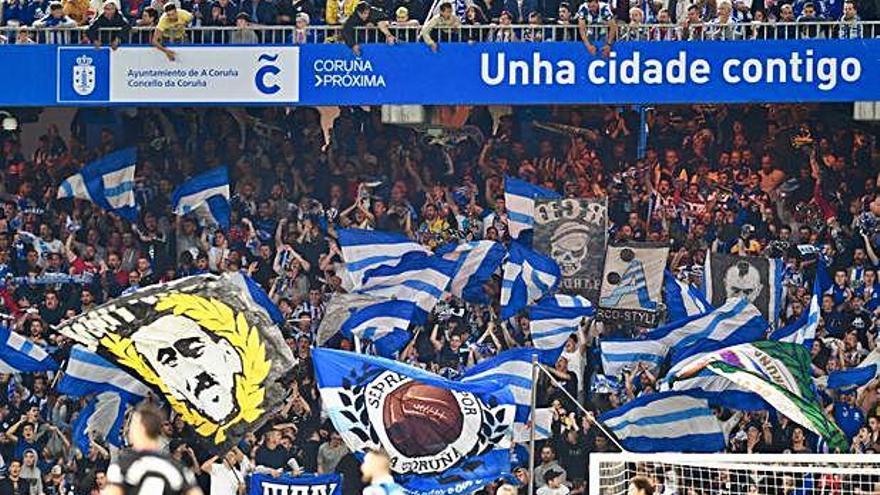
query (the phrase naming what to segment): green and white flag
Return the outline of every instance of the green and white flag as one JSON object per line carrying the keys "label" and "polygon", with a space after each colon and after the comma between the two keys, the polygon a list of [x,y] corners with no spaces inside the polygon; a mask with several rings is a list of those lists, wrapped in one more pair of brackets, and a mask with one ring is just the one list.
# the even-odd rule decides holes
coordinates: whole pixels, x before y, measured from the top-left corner
{"label": "green and white flag", "polygon": [[828,444],[832,452],[838,449],[843,453],[848,452],[848,440],[836,424],[825,415],[815,393],[811,387],[810,358],[808,351],[803,345],[772,341],[759,341],[751,343],[736,345],[705,354],[677,371],[674,376],[668,378],[673,382],[678,382],[695,377],[703,370],[707,370],[732,382],[740,388],[755,393],[791,420],[820,435]]}

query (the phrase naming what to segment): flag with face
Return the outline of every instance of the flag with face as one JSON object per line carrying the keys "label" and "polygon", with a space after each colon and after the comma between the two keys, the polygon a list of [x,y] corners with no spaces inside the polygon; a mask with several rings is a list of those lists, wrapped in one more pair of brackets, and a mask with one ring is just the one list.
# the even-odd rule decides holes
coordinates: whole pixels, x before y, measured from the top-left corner
{"label": "flag with face", "polygon": [[781,259],[741,256],[712,253],[708,253],[705,262],[705,277],[706,297],[713,306],[719,307],[729,299],[746,298],[760,310],[765,319],[775,324],[781,308],[783,285],[782,280],[783,264]]}
{"label": "flag with face", "polygon": [[258,428],[269,414],[279,407],[284,396],[284,389],[277,380],[293,365],[293,358],[268,310],[257,302],[266,300],[247,291],[256,289],[235,279],[239,273],[220,276],[200,275],[181,279],[168,284],[150,286],[114,300],[65,322],[57,328],[59,332],[94,351],[152,388],[193,428],[204,447],[213,452],[225,452],[245,434]]}

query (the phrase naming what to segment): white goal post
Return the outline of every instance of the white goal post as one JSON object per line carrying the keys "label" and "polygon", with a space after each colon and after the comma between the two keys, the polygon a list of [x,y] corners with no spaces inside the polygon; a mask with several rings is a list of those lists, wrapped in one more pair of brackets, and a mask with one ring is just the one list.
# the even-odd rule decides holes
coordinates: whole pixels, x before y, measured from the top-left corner
{"label": "white goal post", "polygon": [[799,454],[685,454],[592,453],[589,460],[589,495],[626,495],[632,479],[638,476],[646,477],[655,487],[655,495],[667,494],[684,495],[880,495],[880,454],[849,454],[827,455]]}

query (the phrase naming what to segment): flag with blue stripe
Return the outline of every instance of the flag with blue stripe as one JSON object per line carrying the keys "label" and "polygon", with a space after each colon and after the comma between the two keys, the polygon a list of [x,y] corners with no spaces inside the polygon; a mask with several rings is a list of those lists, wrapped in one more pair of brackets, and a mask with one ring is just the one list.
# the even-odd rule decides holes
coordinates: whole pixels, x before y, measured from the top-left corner
{"label": "flag with blue stripe", "polygon": [[831,286],[832,282],[827,272],[826,264],[822,257],[818,257],[817,266],[809,308],[798,319],[786,326],[778,329],[771,334],[769,339],[781,342],[796,343],[804,345],[807,349],[811,350],[820,318],[822,297]]}
{"label": "flag with blue stripe", "polygon": [[40,372],[57,370],[59,366],[46,350],[19,334],[5,327],[0,326],[0,341],[4,345],[0,345],[0,373],[6,374]]}
{"label": "flag with blue stripe", "polygon": [[[553,365],[558,359],[564,348],[565,343],[570,335],[577,332],[584,318],[595,315],[595,309],[588,300],[580,296],[556,295],[543,298],[534,305],[529,307],[529,322],[531,339],[534,347],[541,351],[539,356],[542,363]],[[564,305],[571,303],[571,307]]]}
{"label": "flag with blue stripe", "polygon": [[89,454],[92,440],[98,443],[105,442],[118,448],[123,446],[121,435],[125,418],[125,413],[129,403],[120,394],[113,392],[102,392],[91,398],[85,407],[81,410],[73,428],[72,437],[75,445],[85,456]]}
{"label": "flag with blue stripe", "polygon": [[134,192],[134,182],[137,157],[136,148],[132,147],[116,151],[87,164],[77,173],[64,180],[58,187],[57,199],[70,198],[84,199],[92,202],[104,209],[115,213],[133,222],[137,221],[138,212]]}
{"label": "flag with blue stripe", "polygon": [[433,373],[395,361],[378,357],[328,349],[314,348],[311,356],[324,411],[351,451],[359,453],[380,448],[389,454],[393,476],[410,494],[457,493],[480,489],[487,478],[500,477],[510,471],[510,449],[516,404],[511,392],[504,382],[496,379],[483,379],[467,382],[447,380]]}
{"label": "flag with blue stripe", "polygon": [[757,332],[764,333],[770,327],[757,308],[746,299],[730,299],[721,307],[709,313],[665,325],[645,334],[642,339],[606,339],[600,343],[603,366],[606,374],[620,375],[625,367],[633,367],[640,362],[646,364],[651,371],[659,369],[670,352],[681,353],[687,348],[703,340],[724,341],[734,334],[753,335]]}
{"label": "flag with blue stripe", "polygon": [[437,256],[426,256],[419,253],[410,253],[401,258],[396,265],[371,268],[365,272],[362,285],[358,293],[379,297],[392,298],[414,302],[418,308],[426,314],[431,312],[446,290],[450,282],[456,266],[455,262],[449,261]]}
{"label": "flag with blue stripe", "polygon": [[240,288],[240,294],[249,308],[256,310],[262,310],[267,317],[280,327],[284,326],[286,322],[285,319],[277,305],[270,299],[268,295],[260,285],[250,277],[240,272],[224,274],[221,276]]}
{"label": "flag with blue stripe", "polygon": [[514,429],[526,432],[515,441],[523,441],[523,437],[528,434],[531,425],[535,424],[535,435],[537,440],[551,437],[551,431],[552,413],[549,418],[543,413],[536,412],[535,422],[531,418],[532,362],[532,355],[536,353],[535,349],[525,348],[515,348],[500,353],[494,357],[476,364],[465,371],[458,381],[469,382],[488,379],[494,379],[504,383],[509,389],[513,396],[516,406]]}
{"label": "flag with blue stripe", "polygon": [[411,335],[408,329],[411,323],[425,324],[424,314],[413,302],[402,300],[388,300],[357,309],[342,325],[340,329],[343,335],[350,339],[355,336],[362,339],[371,341],[378,355],[384,357],[391,358],[410,341]]}
{"label": "flag with blue stripe", "polygon": [[510,243],[508,255],[503,267],[503,276],[500,299],[501,307],[501,317],[506,320],[512,317],[527,306],[555,291],[562,276],[558,264],[552,259],[525,247],[516,241]]}
{"label": "flag with blue stripe", "polygon": [[599,418],[617,438],[626,450],[634,452],[675,452],[710,453],[724,451],[725,441],[720,421],[715,417],[706,400],[686,393],[678,392],[660,392],[643,395],[616,409],[604,414]]}
{"label": "flag with blue stripe", "polygon": [[[556,192],[513,177],[505,176],[505,206],[508,218],[508,231],[512,239],[517,239],[523,234],[532,230],[534,222],[535,199],[561,199],[560,195]],[[526,239],[522,239],[527,244],[531,243]]]}
{"label": "flag with blue stripe", "polygon": [[872,364],[864,367],[859,367],[843,370],[834,371],[829,374],[827,384],[827,388],[843,391],[851,391],[860,387],[866,384],[876,377],[878,368],[876,364]]}
{"label": "flag with blue stripe", "polygon": [[175,189],[172,195],[172,209],[176,215],[181,216],[194,212],[200,219],[209,224],[219,225],[226,232],[230,226],[230,192],[228,172],[226,166],[219,166],[195,176],[186,181]]}
{"label": "flag with blue stripe", "polygon": [[406,254],[419,253],[426,255],[432,254],[430,249],[400,234],[388,232],[359,229],[339,229],[338,234],[338,240],[347,273],[346,288],[351,289],[359,289],[363,282],[363,277],[369,269],[385,266],[396,266]]}
{"label": "flag with blue stripe", "polygon": [[56,387],[60,393],[75,396],[82,396],[94,393],[107,392],[115,392],[125,396],[138,397],[147,397],[150,393],[150,388],[97,354],[80,345],[73,345],[64,372]]}
{"label": "flag with blue stripe", "polygon": [[449,244],[438,249],[436,255],[457,263],[454,275],[450,283],[449,292],[455,296],[472,303],[487,304],[489,300],[483,286],[499,268],[506,253],[503,245],[493,241],[482,240],[468,242],[460,244]]}
{"label": "flag with blue stripe", "polygon": [[699,315],[704,314],[714,309],[706,299],[703,292],[691,284],[676,278],[672,273],[667,270],[664,275],[664,297],[667,310],[667,321],[672,322]]}

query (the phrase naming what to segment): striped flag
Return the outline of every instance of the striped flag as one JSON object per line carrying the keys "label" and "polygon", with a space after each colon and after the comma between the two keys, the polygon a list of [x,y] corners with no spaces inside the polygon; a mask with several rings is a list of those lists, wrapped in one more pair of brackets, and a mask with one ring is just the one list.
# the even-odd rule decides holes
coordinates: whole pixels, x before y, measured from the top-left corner
{"label": "striped flag", "polygon": [[831,287],[832,282],[827,272],[826,264],[823,259],[819,256],[813,287],[813,292],[808,310],[804,313],[794,322],[773,332],[768,339],[777,341],[802,344],[810,351],[818,326],[821,309],[821,300],[826,291]]}
{"label": "striped flag", "polygon": [[498,242],[482,240],[457,244],[449,244],[438,249],[436,254],[446,259],[457,263],[456,270],[449,288],[450,293],[468,302],[487,304],[489,301],[483,286],[497,270],[501,264],[505,255],[504,246]]}
{"label": "striped flag", "polygon": [[92,393],[113,392],[132,397],[147,397],[150,393],[150,389],[144,384],[112,364],[104,358],[80,345],[76,345],[71,348],[71,352],[63,375],[57,385],[57,390],[63,394],[75,396],[84,396]]}
{"label": "striped flag", "polygon": [[182,216],[193,212],[207,224],[219,225],[226,232],[230,226],[230,190],[227,166],[219,166],[191,178],[176,188],[172,195],[172,209],[176,215]]}
{"label": "striped flag", "polygon": [[560,268],[555,261],[550,258],[525,247],[517,242],[511,242],[507,259],[503,266],[503,276],[500,300],[501,304],[501,318],[509,319],[522,309],[554,291],[559,283],[561,276]]}
{"label": "striped flag", "polygon": [[358,293],[374,296],[399,299],[413,302],[422,311],[426,314],[431,312],[446,290],[450,282],[455,269],[455,263],[436,256],[425,256],[419,253],[410,253],[402,258],[393,266],[382,266],[370,269],[365,272],[362,286]]}
{"label": "striped flag", "polygon": [[828,375],[827,388],[843,391],[850,391],[859,388],[874,379],[877,375],[878,365],[872,364],[864,367],[857,367],[849,369],[833,371]]}
{"label": "striped flag", "polygon": [[666,271],[664,275],[664,297],[667,310],[667,321],[672,322],[699,315],[705,314],[713,309],[705,297],[702,291],[690,284],[677,278],[670,272]]}
{"label": "striped flag", "polygon": [[633,452],[678,452],[709,453],[722,451],[726,445],[720,421],[715,417],[706,400],[681,392],[660,392],[643,395],[616,409],[603,414],[599,419],[609,428],[620,441],[624,448]]}
{"label": "striped flag", "polygon": [[129,403],[120,394],[113,392],[103,392],[94,396],[80,413],[73,427],[72,437],[76,446],[84,455],[88,455],[90,451],[91,441],[100,442],[106,441],[110,445],[118,448],[122,446],[121,433],[125,418],[125,413]]}
{"label": "striped flag", "polygon": [[111,211],[133,222],[137,220],[137,208],[134,191],[134,181],[137,158],[136,149],[132,147],[116,151],[87,164],[77,173],[64,180],[58,187],[57,199],[70,198],[77,198],[91,201],[107,211]]}
{"label": "striped flag", "polygon": [[408,343],[411,337],[408,329],[411,323],[424,324],[423,314],[413,302],[402,300],[387,300],[360,308],[352,312],[350,316],[342,325],[340,331],[348,338],[355,336],[362,339],[371,341],[378,355],[390,358]]}
{"label": "striped flag", "polygon": [[[508,383],[516,405],[515,421],[514,426],[516,441],[527,441],[532,423],[530,416],[531,409],[532,359],[535,350],[527,348],[516,348],[504,351],[492,358],[481,362],[466,370],[458,380],[464,382],[471,382],[486,379],[496,379],[503,383]],[[536,410],[535,433],[536,439],[549,438],[552,418],[552,413],[548,416],[540,409]],[[518,431],[520,438],[516,437]]]}
{"label": "striped flag", "polygon": [[535,199],[558,199],[562,197],[556,192],[513,177],[505,176],[505,192],[504,196],[508,219],[508,230],[512,239],[517,239],[525,232],[531,230],[534,223]]}
{"label": "striped flag", "polygon": [[732,335],[752,335],[765,332],[770,326],[755,306],[743,298],[729,300],[721,307],[707,314],[671,323],[647,333],[643,339],[608,339],[601,342],[601,353],[605,374],[620,375],[625,367],[645,363],[652,370],[657,371],[670,352],[683,353],[689,347],[707,339],[718,342],[724,341]]}
{"label": "striped flag", "polygon": [[39,372],[57,370],[59,367],[46,350],[32,342],[23,336],[12,331],[5,327],[0,327],[0,342],[4,343],[0,347],[0,372],[5,374]]}
{"label": "striped flag", "polygon": [[365,273],[370,269],[385,266],[396,266],[401,260],[404,255],[412,253],[432,254],[430,249],[400,234],[387,232],[358,229],[339,229],[338,234],[338,239],[343,258],[348,275],[347,288],[351,290],[359,289],[362,285]]}
{"label": "striped flag", "polygon": [[[595,310],[588,300],[579,296],[555,295],[543,299],[529,309],[529,322],[531,339],[535,348],[541,350],[540,357],[542,363],[554,365],[564,348],[565,342],[571,334],[577,332],[583,319],[595,315]],[[570,306],[564,305],[570,303],[574,304]]]}

